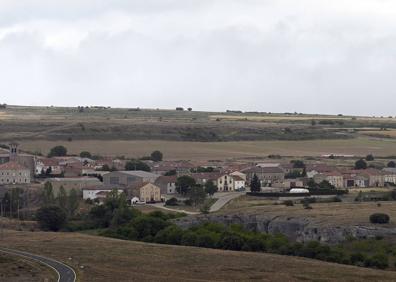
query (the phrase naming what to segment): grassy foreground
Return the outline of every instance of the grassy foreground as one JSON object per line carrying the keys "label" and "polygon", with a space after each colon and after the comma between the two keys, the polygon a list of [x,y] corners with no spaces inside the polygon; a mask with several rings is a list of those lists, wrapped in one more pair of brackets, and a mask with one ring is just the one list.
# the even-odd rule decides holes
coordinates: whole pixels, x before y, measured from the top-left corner
{"label": "grassy foreground", "polygon": [[384,271],[347,266],[294,257],[288,257],[269,254],[237,252],[189,247],[160,245],[120,240],[74,233],[53,233],[5,231],[0,245],[35,253],[58,259],[67,263],[78,269],[79,281],[163,281],[167,280],[180,281],[245,281],[249,280],[274,281],[396,281],[396,272]]}

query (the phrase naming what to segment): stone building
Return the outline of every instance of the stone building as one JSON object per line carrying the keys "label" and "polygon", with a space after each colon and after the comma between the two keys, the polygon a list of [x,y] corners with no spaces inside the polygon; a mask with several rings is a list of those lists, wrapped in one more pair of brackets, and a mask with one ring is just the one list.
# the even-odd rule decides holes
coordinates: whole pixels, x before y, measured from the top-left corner
{"label": "stone building", "polygon": [[0,185],[22,184],[29,184],[31,181],[31,170],[21,165],[15,161],[10,161],[8,162],[0,165]]}

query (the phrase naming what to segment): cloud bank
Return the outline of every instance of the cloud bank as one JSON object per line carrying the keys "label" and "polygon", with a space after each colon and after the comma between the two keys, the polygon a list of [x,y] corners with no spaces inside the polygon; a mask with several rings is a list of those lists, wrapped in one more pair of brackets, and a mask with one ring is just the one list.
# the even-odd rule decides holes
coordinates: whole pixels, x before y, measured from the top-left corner
{"label": "cloud bank", "polygon": [[389,0],[325,0],[321,1],[307,0],[147,0],[143,1],[127,0],[106,1],[102,0],[58,0],[1,0],[0,6],[0,102],[11,104],[48,105],[97,105],[158,108],[191,107],[197,110],[223,110],[230,109],[279,112],[338,113],[373,115],[396,115],[392,105],[396,102],[396,2]]}

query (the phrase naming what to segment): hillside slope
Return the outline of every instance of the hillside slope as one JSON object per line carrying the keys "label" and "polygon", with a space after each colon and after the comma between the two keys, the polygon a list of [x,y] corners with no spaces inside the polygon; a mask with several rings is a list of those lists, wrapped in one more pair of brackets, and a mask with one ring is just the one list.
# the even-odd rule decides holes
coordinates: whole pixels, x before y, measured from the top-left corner
{"label": "hillside slope", "polygon": [[396,273],[334,264],[300,258],[256,253],[236,252],[188,247],[149,244],[98,237],[74,233],[54,233],[6,231],[0,245],[32,252],[61,260],[75,267],[78,271],[80,281],[192,281],[245,281],[249,280],[274,281],[396,281]]}

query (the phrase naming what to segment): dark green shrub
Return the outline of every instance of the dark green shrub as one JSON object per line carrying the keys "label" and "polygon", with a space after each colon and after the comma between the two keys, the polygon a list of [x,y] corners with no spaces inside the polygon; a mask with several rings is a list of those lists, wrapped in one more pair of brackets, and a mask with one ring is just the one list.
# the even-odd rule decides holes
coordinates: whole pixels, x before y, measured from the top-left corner
{"label": "dark green shrub", "polygon": [[227,233],[223,235],[220,241],[219,246],[223,249],[230,250],[234,250],[238,251],[242,249],[245,244],[245,240],[238,234],[234,233],[228,234]]}
{"label": "dark green shrub", "polygon": [[178,201],[177,198],[173,197],[171,198],[166,201],[165,200],[165,205],[170,206],[176,206],[178,205]]}
{"label": "dark green shrub", "polygon": [[193,202],[192,200],[188,199],[184,201],[184,204],[188,206],[192,206]]}
{"label": "dark green shrub", "polygon": [[364,265],[367,267],[372,267],[376,268],[383,269],[387,268],[389,265],[388,258],[386,255],[382,254],[377,254],[370,258],[368,258],[366,259]]}
{"label": "dark green shrub", "polygon": [[365,255],[361,253],[355,253],[351,255],[350,260],[353,265],[362,266],[364,266],[366,259],[367,259]]}
{"label": "dark green shrub", "polygon": [[67,216],[64,210],[57,206],[47,206],[39,209],[36,213],[36,217],[38,222],[41,229],[47,231],[59,231],[65,224],[67,220]]}
{"label": "dark green shrub", "polygon": [[379,213],[375,213],[370,216],[370,222],[376,224],[385,224],[389,223],[390,219],[390,218],[387,214]]}
{"label": "dark green shrub", "polygon": [[[145,215],[147,216],[141,216],[136,218],[132,221],[132,225],[135,229],[136,230],[138,235],[138,239],[142,239],[146,238],[145,241],[149,240],[145,237],[149,236],[154,237],[159,231],[165,228],[171,224],[169,223],[164,220],[160,218],[152,217]],[[152,239],[151,237],[150,242],[152,242],[153,238]]]}
{"label": "dark green shrub", "polygon": [[183,230],[178,227],[174,225],[171,225],[164,229],[159,231],[155,236],[154,240],[156,243],[165,244],[180,245],[184,234]]}
{"label": "dark green shrub", "polygon": [[195,232],[191,231],[184,232],[181,239],[181,245],[190,246],[196,246],[197,244],[197,234]]}

